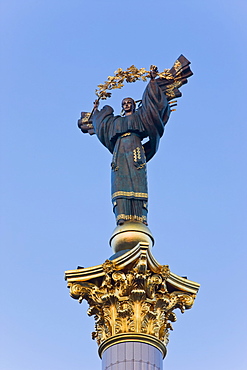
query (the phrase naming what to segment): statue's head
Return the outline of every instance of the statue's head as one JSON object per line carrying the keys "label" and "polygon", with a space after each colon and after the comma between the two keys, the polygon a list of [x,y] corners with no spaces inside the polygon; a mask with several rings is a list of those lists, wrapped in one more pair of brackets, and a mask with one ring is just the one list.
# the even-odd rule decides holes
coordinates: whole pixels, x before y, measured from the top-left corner
{"label": "statue's head", "polygon": [[124,112],[125,115],[129,115],[135,112],[136,105],[134,100],[132,98],[128,97],[122,100],[122,108]]}

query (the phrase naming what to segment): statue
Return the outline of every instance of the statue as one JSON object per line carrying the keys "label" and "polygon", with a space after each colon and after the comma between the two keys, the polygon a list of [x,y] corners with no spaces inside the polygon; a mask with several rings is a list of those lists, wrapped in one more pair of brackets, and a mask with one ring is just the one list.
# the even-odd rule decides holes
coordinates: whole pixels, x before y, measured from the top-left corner
{"label": "statue", "polygon": [[[182,95],[178,88],[187,82],[187,78],[192,75],[189,65],[190,63],[185,57],[181,55],[170,70],[159,73],[156,66],[151,66],[149,73],[145,70],[135,70],[135,73],[144,74],[150,78],[142,97],[141,103],[137,109],[135,101],[131,98],[125,98],[122,102],[123,116],[118,115],[114,117],[112,107],[107,105],[98,111],[99,99],[94,102],[94,108],[92,114],[82,112],[82,118],[78,122],[79,127],[84,133],[88,132],[91,134],[95,133],[100,141],[113,155],[111,166],[111,188],[113,209],[116,219],[117,225],[121,225],[126,221],[134,221],[141,222],[147,225],[148,197],[146,164],[154,155],[158,149],[159,141],[163,134],[165,126],[173,109],[170,109],[177,103],[170,101]],[[118,78],[118,86],[122,87],[123,77],[121,81],[121,86]],[[143,139],[150,138],[147,142],[142,144]],[[135,82],[128,77],[130,81],[126,78],[126,82]],[[111,94],[104,92],[105,96],[104,99]],[[124,73],[120,71],[120,75]]]}

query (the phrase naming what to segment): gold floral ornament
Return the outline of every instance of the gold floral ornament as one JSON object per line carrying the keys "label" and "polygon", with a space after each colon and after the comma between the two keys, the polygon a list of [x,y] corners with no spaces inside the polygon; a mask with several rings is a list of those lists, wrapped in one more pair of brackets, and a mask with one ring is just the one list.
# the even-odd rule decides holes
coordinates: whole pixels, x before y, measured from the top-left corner
{"label": "gold floral ornament", "polygon": [[[144,68],[139,69],[132,64],[125,72],[122,68],[118,68],[114,73],[114,76],[108,76],[108,79],[102,84],[98,85],[98,89],[95,90],[96,95],[98,96],[98,100],[103,99],[101,100],[105,100],[111,97],[111,93],[107,90],[119,89],[124,86],[124,82],[131,83],[135,82],[139,80],[145,81],[149,78],[151,78],[150,71],[148,71]],[[161,78],[174,79],[169,69],[164,69],[162,73],[157,72],[157,76]],[[157,66],[151,65],[149,70],[157,70]]]}

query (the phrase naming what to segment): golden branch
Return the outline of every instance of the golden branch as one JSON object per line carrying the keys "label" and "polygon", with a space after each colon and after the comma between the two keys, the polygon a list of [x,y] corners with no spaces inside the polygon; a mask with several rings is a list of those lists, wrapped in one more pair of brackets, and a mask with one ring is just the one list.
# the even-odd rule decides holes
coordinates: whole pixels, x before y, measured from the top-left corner
{"label": "golden branch", "polygon": [[[114,89],[118,89],[124,87],[124,82],[131,83],[135,82],[139,80],[145,81],[149,78],[151,78],[150,72],[144,68],[139,69],[133,65],[128,67],[126,71],[120,68],[119,68],[114,72],[114,76],[108,76],[108,79],[103,84],[99,84],[97,89],[95,90],[96,96],[97,94],[98,99],[106,100],[107,98],[111,97],[111,93],[106,91]],[[168,69],[164,69],[164,72],[157,72],[157,76],[161,78],[172,79],[173,77]],[[157,67],[153,66],[149,67],[152,69]]]}

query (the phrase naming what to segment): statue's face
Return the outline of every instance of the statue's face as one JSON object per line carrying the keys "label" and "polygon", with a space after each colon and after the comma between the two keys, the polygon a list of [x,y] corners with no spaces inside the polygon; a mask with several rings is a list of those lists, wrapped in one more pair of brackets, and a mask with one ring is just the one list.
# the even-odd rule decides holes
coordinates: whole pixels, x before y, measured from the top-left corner
{"label": "statue's face", "polygon": [[125,113],[129,114],[133,113],[135,109],[135,105],[133,99],[129,98],[124,98],[126,99],[123,99],[122,103],[122,107]]}

